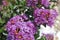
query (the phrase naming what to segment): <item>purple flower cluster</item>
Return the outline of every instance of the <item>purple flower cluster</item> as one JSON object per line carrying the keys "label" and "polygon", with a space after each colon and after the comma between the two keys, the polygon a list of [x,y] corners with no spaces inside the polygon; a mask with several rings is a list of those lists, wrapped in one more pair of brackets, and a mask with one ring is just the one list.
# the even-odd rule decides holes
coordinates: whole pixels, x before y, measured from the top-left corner
{"label": "purple flower cluster", "polygon": [[49,26],[52,26],[54,22],[55,17],[56,19],[57,14],[56,10],[52,9],[39,9],[37,8],[34,12],[34,20],[37,25],[46,24]]}
{"label": "purple flower cluster", "polygon": [[21,16],[20,14],[20,16],[18,15],[14,17],[9,20],[6,26],[7,32],[8,30],[8,35],[7,40],[35,40],[34,37],[35,32],[36,34],[36,28],[32,22],[30,21],[24,21],[29,19],[24,15]]}
{"label": "purple flower cluster", "polygon": [[[27,6],[29,7],[36,8],[35,10],[34,8],[33,16],[32,16],[34,19],[33,22],[28,19],[26,15],[25,14],[21,15],[14,16],[14,17],[9,20],[6,26],[7,31],[8,33],[7,40],[35,40],[34,36],[37,31],[37,30],[34,24],[32,23],[34,22],[37,26],[42,24],[43,26],[45,24],[51,27],[52,27],[52,26],[54,23],[54,21],[57,15],[57,13],[55,9],[45,9],[47,7],[48,8],[50,3],[49,4],[49,0],[26,0]],[[44,35],[46,36],[46,40],[49,40],[49,38],[52,40],[53,40],[53,36],[49,34],[46,34],[48,35]],[[36,7],[40,5],[45,7],[43,8],[42,8],[38,9],[40,8]],[[4,4],[5,6],[5,2],[3,0]]]}
{"label": "purple flower cluster", "polygon": [[48,7],[50,3],[49,4],[49,0],[26,0],[27,6],[29,6],[36,7],[38,3],[39,4],[44,5],[46,7]]}

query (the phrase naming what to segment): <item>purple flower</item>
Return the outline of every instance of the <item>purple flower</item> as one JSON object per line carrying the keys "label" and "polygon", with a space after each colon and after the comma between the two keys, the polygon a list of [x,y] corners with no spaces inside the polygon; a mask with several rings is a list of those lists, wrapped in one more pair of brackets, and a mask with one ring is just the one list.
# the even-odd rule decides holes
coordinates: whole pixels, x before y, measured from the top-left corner
{"label": "purple flower", "polygon": [[4,6],[7,6],[8,4],[7,0],[3,0],[2,2]]}
{"label": "purple flower", "polygon": [[48,7],[50,4],[49,0],[26,0],[27,6],[32,7],[36,7],[38,5],[36,4],[41,4],[45,6],[46,7]]}
{"label": "purple flower", "polygon": [[54,23],[54,19],[56,18],[57,14],[56,10],[52,9],[51,10],[47,9],[39,9],[37,8],[34,12],[34,20],[37,25],[46,24],[50,26],[52,26]]}
{"label": "purple flower", "polygon": [[46,39],[47,40],[54,40],[54,36],[51,34],[47,34],[45,35]]}
{"label": "purple flower", "polygon": [[37,3],[38,5],[38,0],[26,0],[27,6],[31,7],[29,6],[33,7],[36,7]]}
{"label": "purple flower", "polygon": [[8,5],[8,1],[6,0],[1,0],[0,3],[1,1],[0,6],[0,11],[3,10],[3,6],[7,6]]}
{"label": "purple flower", "polygon": [[[14,17],[9,20],[6,26],[7,32],[8,30],[8,37],[9,37],[9,35],[13,35],[13,38],[10,40],[14,39],[12,40],[34,40],[34,35],[36,32],[36,28],[32,22],[30,21],[23,21],[29,19],[24,15],[19,15],[21,16],[18,15]],[[11,39],[9,38],[7,38],[7,39]],[[20,35],[20,36],[19,37],[19,35]]]}
{"label": "purple flower", "polygon": [[49,0],[41,0],[41,4],[45,6],[46,7],[48,7],[50,3]]}

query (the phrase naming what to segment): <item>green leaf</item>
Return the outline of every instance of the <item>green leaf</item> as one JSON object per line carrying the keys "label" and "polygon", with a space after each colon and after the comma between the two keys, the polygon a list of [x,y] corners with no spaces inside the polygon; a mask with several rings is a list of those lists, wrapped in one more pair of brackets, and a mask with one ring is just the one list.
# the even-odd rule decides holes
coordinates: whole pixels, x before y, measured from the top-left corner
{"label": "green leaf", "polygon": [[52,2],[57,2],[57,0],[49,0]]}
{"label": "green leaf", "polygon": [[5,21],[0,18],[0,24],[6,23],[5,22]]}
{"label": "green leaf", "polygon": [[0,28],[0,33],[3,33],[4,31],[4,27]]}

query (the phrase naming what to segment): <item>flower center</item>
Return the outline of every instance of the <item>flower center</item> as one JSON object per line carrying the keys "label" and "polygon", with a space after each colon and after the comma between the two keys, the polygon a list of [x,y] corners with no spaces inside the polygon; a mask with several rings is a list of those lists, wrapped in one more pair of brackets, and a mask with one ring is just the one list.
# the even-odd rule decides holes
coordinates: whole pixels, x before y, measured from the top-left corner
{"label": "flower center", "polygon": [[39,13],[41,14],[41,15],[45,13],[43,11]]}
{"label": "flower center", "polygon": [[50,18],[50,13],[44,13],[43,11],[39,13],[41,14],[39,15],[43,15],[46,20],[48,20],[49,16]]}
{"label": "flower center", "polygon": [[17,28],[16,27],[15,34],[18,34],[20,30],[21,29]]}
{"label": "flower center", "polygon": [[21,39],[22,37],[22,35],[20,35],[17,37]]}
{"label": "flower center", "polygon": [[47,21],[50,15],[50,13],[47,13],[45,17],[46,19]]}

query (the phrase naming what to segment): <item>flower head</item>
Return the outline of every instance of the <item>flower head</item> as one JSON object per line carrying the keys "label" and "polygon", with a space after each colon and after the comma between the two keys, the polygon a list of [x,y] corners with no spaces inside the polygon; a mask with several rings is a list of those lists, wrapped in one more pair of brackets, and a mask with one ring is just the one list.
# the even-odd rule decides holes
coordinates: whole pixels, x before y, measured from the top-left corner
{"label": "flower head", "polygon": [[[9,35],[13,35],[13,38],[10,40],[14,39],[19,40],[34,40],[34,34],[36,33],[36,29],[34,25],[31,21],[25,21],[23,20],[27,20],[25,15],[25,18],[24,16],[20,16],[18,15],[10,19],[10,22],[9,20],[6,26],[6,28],[8,32],[8,36],[9,37]],[[6,38],[8,39],[9,39],[9,38]]]}
{"label": "flower head", "polygon": [[34,12],[34,20],[37,25],[46,24],[50,26],[52,26],[53,22],[54,24],[54,19],[56,18],[57,14],[56,10],[43,9],[39,9],[37,8]]}

